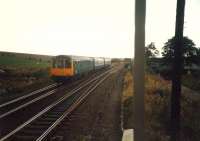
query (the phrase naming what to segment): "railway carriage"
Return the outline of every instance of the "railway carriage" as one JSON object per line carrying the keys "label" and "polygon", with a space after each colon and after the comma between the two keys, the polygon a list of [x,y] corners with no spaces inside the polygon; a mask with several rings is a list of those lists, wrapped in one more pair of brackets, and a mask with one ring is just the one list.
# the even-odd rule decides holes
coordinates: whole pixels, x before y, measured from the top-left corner
{"label": "railway carriage", "polygon": [[73,65],[74,69],[74,75],[79,75],[90,72],[90,71],[94,70],[94,62],[93,58],[87,57],[72,56]]}
{"label": "railway carriage", "polygon": [[112,65],[111,64],[111,59],[109,58],[104,58],[104,63],[105,67]]}
{"label": "railway carriage", "polygon": [[51,77],[57,80],[61,80],[70,78],[81,75],[86,74],[94,70],[97,70],[107,66],[111,64],[110,61],[111,63],[110,59],[106,58],[98,58],[90,57],[74,56],[60,55],[53,58],[53,64],[50,73]]}
{"label": "railway carriage", "polygon": [[104,58],[94,58],[95,71],[96,70],[102,68],[106,65],[105,64]]}

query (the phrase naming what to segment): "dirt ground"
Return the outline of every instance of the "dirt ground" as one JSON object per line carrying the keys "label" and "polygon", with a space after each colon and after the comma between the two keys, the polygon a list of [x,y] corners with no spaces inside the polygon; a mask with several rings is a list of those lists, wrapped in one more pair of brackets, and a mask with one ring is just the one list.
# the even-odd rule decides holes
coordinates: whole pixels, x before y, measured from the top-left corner
{"label": "dirt ground", "polygon": [[67,119],[61,127],[58,127],[51,140],[68,141],[121,141],[122,134],[121,123],[120,114],[121,116],[121,99],[124,70],[120,71],[116,72],[110,76],[107,80],[105,80],[103,84],[95,90],[81,106]]}
{"label": "dirt ground", "polygon": [[15,98],[31,92],[38,89],[54,83],[50,78],[48,74],[49,70],[47,69],[38,69],[40,68],[32,69],[28,69],[24,68],[22,69],[14,68],[4,69],[4,70],[0,68],[0,103],[2,103]]}

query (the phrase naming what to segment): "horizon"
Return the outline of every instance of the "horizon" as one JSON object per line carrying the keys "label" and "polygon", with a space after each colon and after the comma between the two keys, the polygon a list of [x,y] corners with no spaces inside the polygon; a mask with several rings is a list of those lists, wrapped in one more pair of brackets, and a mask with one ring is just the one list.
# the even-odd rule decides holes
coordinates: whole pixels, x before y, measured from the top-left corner
{"label": "horizon", "polygon": [[[9,53],[18,54],[31,55],[46,56],[53,57],[62,55],[67,56],[76,56],[85,57],[89,57],[96,58],[94,57],[99,58],[103,58],[118,59],[126,59],[126,57],[122,58],[118,57],[114,58],[109,57],[95,56],[88,56],[80,55],[66,54],[53,55],[43,54],[35,54],[31,53],[17,52],[4,51],[0,51],[0,53]],[[135,59],[133,58],[127,58],[130,59]]]}

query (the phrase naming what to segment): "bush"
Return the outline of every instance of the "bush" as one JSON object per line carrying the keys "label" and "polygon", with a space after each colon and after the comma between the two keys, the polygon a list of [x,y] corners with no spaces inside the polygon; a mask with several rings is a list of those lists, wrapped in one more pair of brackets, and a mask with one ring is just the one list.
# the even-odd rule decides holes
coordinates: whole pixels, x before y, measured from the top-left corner
{"label": "bush", "polygon": [[[155,75],[147,74],[145,80],[146,84],[145,85],[145,91],[146,89],[145,96],[145,130],[147,137],[147,141],[169,141],[170,129],[170,100],[171,86],[170,81],[163,80],[161,77]],[[181,141],[198,141],[200,137],[200,111],[199,113],[200,105],[200,95],[195,95],[194,97],[194,91],[190,90],[183,89],[182,93],[181,106]],[[129,97],[125,99],[123,103],[124,107],[124,122],[125,128],[133,128],[132,123],[133,123],[132,119],[134,114],[132,109],[133,107],[133,100],[132,96],[129,96]],[[132,86],[132,82],[131,84],[125,84]]]}
{"label": "bush", "polygon": [[183,75],[182,80],[183,85],[191,89],[195,90],[200,91],[200,78],[199,74],[200,72],[196,71],[192,72],[191,74],[187,74]]}
{"label": "bush", "polygon": [[49,72],[48,69],[41,69],[37,71],[32,73],[32,77],[40,78],[43,77],[48,77],[49,76]]}

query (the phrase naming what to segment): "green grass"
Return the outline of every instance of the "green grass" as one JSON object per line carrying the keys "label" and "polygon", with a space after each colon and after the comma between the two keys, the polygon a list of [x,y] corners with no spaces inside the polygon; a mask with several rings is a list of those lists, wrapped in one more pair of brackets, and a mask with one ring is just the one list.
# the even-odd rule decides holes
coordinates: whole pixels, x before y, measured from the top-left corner
{"label": "green grass", "polygon": [[47,61],[46,60],[44,61],[32,58],[28,58],[13,56],[0,56],[0,66],[7,67],[18,67],[33,68],[45,68],[50,67],[51,64]]}

